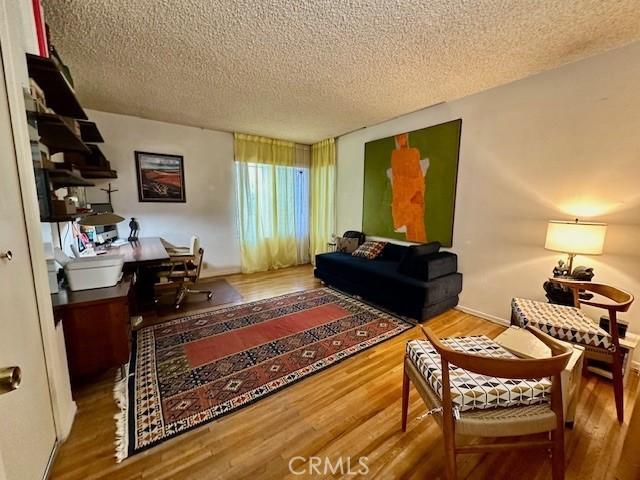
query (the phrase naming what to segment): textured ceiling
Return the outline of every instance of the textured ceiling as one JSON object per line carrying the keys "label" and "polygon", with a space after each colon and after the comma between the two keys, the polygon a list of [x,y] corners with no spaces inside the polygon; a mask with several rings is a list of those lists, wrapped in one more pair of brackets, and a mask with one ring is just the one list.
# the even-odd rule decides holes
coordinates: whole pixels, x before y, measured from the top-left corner
{"label": "textured ceiling", "polygon": [[308,0],[44,0],[53,40],[72,71],[81,102],[89,108],[200,127],[254,133],[308,143],[380,122],[443,101],[451,100],[640,39],[640,0],[471,0]]}

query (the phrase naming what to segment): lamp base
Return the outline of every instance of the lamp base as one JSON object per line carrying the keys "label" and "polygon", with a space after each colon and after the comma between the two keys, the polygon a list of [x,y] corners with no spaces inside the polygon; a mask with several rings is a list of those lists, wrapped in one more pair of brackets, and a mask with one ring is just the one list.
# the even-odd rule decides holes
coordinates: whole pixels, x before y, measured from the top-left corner
{"label": "lamp base", "polygon": [[[577,266],[572,272],[567,264],[561,259],[553,270],[553,274],[554,278],[560,278],[572,280],[587,281],[591,281],[594,276],[593,267]],[[572,292],[568,288],[551,281],[546,281],[543,285],[546,294],[545,295],[550,303],[569,306],[575,306]],[[594,297],[588,293],[580,293],[580,298],[587,300]]]}

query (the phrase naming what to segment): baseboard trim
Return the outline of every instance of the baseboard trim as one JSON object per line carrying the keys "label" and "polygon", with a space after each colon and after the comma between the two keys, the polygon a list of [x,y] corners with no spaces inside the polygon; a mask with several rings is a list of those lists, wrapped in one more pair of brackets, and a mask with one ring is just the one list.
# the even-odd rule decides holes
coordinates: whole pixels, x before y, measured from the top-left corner
{"label": "baseboard trim", "polygon": [[457,305],[455,308],[465,313],[482,318],[502,326],[509,326],[510,322],[502,318],[489,314],[461,305]]}
{"label": "baseboard trim", "polygon": [[238,267],[233,267],[226,269],[203,269],[201,273],[201,278],[211,278],[224,276],[229,275],[237,274],[241,273],[241,269]]}

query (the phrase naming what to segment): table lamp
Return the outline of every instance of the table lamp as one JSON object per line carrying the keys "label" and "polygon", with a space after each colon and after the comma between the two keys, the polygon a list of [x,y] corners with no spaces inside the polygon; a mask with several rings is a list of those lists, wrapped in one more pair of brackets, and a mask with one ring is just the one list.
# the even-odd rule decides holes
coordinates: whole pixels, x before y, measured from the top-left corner
{"label": "table lamp", "polygon": [[568,254],[568,274],[571,275],[573,268],[573,259],[577,254],[590,255],[599,255],[603,253],[603,248],[607,227],[606,223],[581,222],[577,219],[574,221],[549,221],[546,236],[545,249],[556,251]]}

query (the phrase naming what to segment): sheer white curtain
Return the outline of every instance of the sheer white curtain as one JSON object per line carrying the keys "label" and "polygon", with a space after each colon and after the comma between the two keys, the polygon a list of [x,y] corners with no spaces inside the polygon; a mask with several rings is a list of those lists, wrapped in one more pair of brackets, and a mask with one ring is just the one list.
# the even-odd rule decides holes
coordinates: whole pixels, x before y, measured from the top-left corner
{"label": "sheer white curtain", "polygon": [[238,208],[238,221],[241,252],[242,271],[248,273],[288,267],[309,261],[309,173],[308,162],[309,154],[307,148],[306,165],[304,150],[300,153],[294,143],[248,135],[236,134],[235,143],[236,173]]}

